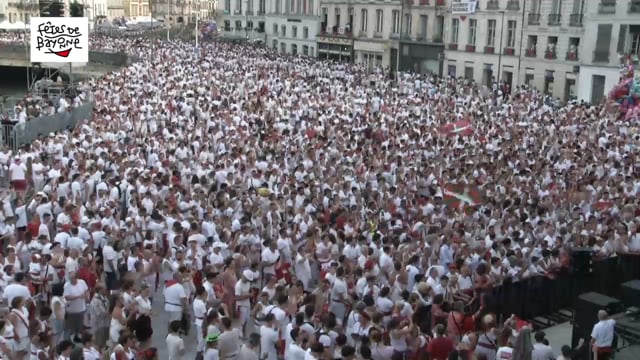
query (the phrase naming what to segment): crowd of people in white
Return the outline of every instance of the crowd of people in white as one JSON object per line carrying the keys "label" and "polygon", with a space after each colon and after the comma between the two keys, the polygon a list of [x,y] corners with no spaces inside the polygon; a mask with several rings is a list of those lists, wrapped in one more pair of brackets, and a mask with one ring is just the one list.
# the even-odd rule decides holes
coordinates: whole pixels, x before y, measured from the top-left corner
{"label": "crowd of people in white", "polygon": [[[4,359],[36,359],[71,358],[154,359],[159,347],[166,349],[160,359],[185,359],[184,336],[196,337],[199,359],[515,359],[546,359],[555,354],[538,332],[532,345],[530,328],[520,329],[514,316],[500,325],[483,305],[484,291],[503,282],[553,274],[566,265],[570,248],[588,245],[603,255],[640,250],[637,218],[639,177],[637,121],[622,123],[604,105],[571,104],[555,110],[545,104],[539,91],[517,87],[508,95],[467,81],[401,73],[394,82],[382,68],[370,73],[358,65],[325,62],[305,57],[281,56],[266,48],[219,43],[203,44],[197,53],[189,42],[147,43],[101,39],[141,60],[90,82],[95,114],[71,132],[53,133],[14,152],[6,148],[0,154],[17,196],[4,202],[0,224],[3,245],[2,292],[9,312],[0,325],[0,350]],[[160,299],[171,323],[153,327],[152,299]],[[167,332],[166,344],[150,343],[152,332]],[[465,133],[442,130],[457,122],[465,122]],[[36,193],[31,200],[23,196],[30,188]],[[469,192],[454,192],[461,185]]]}

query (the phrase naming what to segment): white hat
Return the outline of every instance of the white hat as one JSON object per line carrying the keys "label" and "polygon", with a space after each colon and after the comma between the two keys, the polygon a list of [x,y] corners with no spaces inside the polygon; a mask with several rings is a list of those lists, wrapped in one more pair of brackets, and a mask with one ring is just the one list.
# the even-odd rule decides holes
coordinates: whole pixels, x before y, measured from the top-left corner
{"label": "white hat", "polygon": [[248,270],[244,270],[242,274],[247,280],[251,282],[255,280],[254,274],[255,275],[252,271],[247,269]]}
{"label": "white hat", "polygon": [[220,249],[225,249],[229,246],[227,244],[220,241],[217,241],[213,243],[212,246],[213,249],[219,248]]}

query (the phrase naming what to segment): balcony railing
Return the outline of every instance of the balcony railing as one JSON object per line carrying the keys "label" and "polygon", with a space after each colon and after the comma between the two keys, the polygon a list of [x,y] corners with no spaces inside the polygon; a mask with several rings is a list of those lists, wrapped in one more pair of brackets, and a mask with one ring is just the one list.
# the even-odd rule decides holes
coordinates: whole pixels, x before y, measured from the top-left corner
{"label": "balcony railing", "polygon": [[489,10],[499,10],[499,2],[496,0],[490,0],[487,2],[487,6],[486,9]]}
{"label": "balcony railing", "polygon": [[446,6],[446,0],[436,0],[436,6]]}
{"label": "balcony railing", "polygon": [[635,1],[630,1],[628,4],[628,13],[631,14],[636,14],[640,13],[640,2]]}
{"label": "balcony railing", "polygon": [[534,48],[528,48],[530,49],[526,49],[525,56],[528,57],[536,57],[536,49]]}
{"label": "balcony railing", "polygon": [[398,33],[391,33],[389,36],[390,39],[398,39],[400,38],[400,34]]}
{"label": "balcony railing", "polygon": [[476,46],[474,45],[466,45],[465,50],[467,52],[475,52],[476,48]]}
{"label": "balcony railing", "polygon": [[583,26],[583,14],[571,14],[570,16],[570,20],[569,24],[570,26],[579,27]]}
{"label": "balcony railing", "polygon": [[240,15],[242,11],[240,9],[236,9],[235,11],[234,9],[234,15]]}
{"label": "balcony railing", "polygon": [[443,43],[443,39],[442,35],[435,35],[432,40],[433,43]]}
{"label": "balcony railing", "polygon": [[548,19],[548,25],[551,26],[556,26],[560,25],[561,18],[561,14],[549,14]]}
{"label": "balcony railing", "polygon": [[578,61],[578,55],[577,51],[568,51],[566,55],[566,60],[571,61]]}
{"label": "balcony railing", "polygon": [[594,50],[593,61],[594,62],[609,62],[609,52],[607,51],[600,51],[596,50],[595,52]]}
{"label": "balcony railing", "polygon": [[529,13],[531,14],[528,14],[528,24],[531,25],[539,25],[540,23],[540,16],[539,12],[538,14]]}
{"label": "balcony railing", "polygon": [[225,9],[223,12],[224,15],[229,15],[230,14],[230,10],[229,9]]}
{"label": "balcony railing", "polygon": [[519,11],[520,9],[520,4],[519,0],[509,0],[507,3],[507,10],[512,11]]}
{"label": "balcony railing", "polygon": [[419,0],[419,4],[425,6],[429,5],[429,0]]}
{"label": "balcony railing", "polygon": [[448,45],[448,49],[453,51],[458,50],[458,44],[456,43],[449,43]]}
{"label": "balcony railing", "polygon": [[557,57],[557,55],[555,51],[553,50],[547,50],[546,49],[544,58],[547,59],[556,59]]}
{"label": "balcony railing", "polygon": [[504,55],[506,55],[513,56],[515,53],[515,49],[510,47],[504,48],[504,52],[503,50]]}
{"label": "balcony railing", "polygon": [[613,2],[601,2],[598,6],[598,13],[601,14],[615,14],[616,10],[616,6],[615,1]]}
{"label": "balcony railing", "polygon": [[485,54],[494,54],[495,52],[495,47],[491,46],[485,46],[484,51]]}
{"label": "balcony railing", "polygon": [[418,33],[416,36],[415,40],[419,42],[427,41],[426,40],[426,35],[421,33]]}

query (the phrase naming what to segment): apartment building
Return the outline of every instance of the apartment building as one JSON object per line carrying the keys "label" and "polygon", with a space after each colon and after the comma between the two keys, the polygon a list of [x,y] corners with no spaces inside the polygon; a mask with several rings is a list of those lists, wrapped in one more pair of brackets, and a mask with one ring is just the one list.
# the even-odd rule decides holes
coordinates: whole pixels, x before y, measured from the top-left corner
{"label": "apartment building", "polygon": [[107,0],[107,18],[110,19],[120,18],[125,16],[125,13],[124,4],[122,0]]}
{"label": "apartment building", "polygon": [[585,33],[585,15],[586,0],[491,0],[481,1],[452,0],[445,28],[445,40],[446,44],[445,67],[449,75],[466,77],[489,87],[494,81],[507,82],[512,87],[522,84],[527,84],[555,97],[566,100],[577,96],[577,82],[581,59],[580,51]]}
{"label": "apartment building", "polygon": [[585,38],[592,41],[585,41],[581,50],[582,54],[578,81],[580,85],[577,95],[578,99],[593,103],[598,103],[605,97],[610,89],[618,83],[620,76],[621,61],[631,57],[637,65],[640,54],[640,0],[589,0],[585,10],[585,23],[586,27]]}
{"label": "apartment building", "polygon": [[6,0],[6,2],[0,3],[0,5],[4,5],[3,8],[0,8],[0,13],[4,13],[4,19],[12,23],[18,22],[29,23],[30,18],[39,16],[39,7],[38,3],[21,1],[22,0]]}
{"label": "apartment building", "polygon": [[128,0],[131,1],[151,1],[151,10],[149,15],[155,18],[163,21],[166,25],[174,26],[195,23],[197,16],[199,20],[214,19],[216,0],[209,1],[205,0]]}
{"label": "apartment building", "polygon": [[399,32],[391,32],[391,39],[399,39],[400,45],[400,70],[422,73],[429,72],[441,75],[444,51],[444,28],[447,9],[445,0],[405,0],[402,9],[402,15]]}
{"label": "apartment building", "polygon": [[225,38],[234,39],[240,39],[252,41],[266,42],[266,33],[265,35],[266,23],[267,4],[266,0],[218,0],[218,18],[217,20],[219,29]]}
{"label": "apartment building", "polygon": [[319,20],[318,11],[320,0],[275,0],[269,2],[267,6],[266,23],[266,44],[281,53],[285,54],[312,56],[314,57],[318,55],[318,36],[320,27]]}

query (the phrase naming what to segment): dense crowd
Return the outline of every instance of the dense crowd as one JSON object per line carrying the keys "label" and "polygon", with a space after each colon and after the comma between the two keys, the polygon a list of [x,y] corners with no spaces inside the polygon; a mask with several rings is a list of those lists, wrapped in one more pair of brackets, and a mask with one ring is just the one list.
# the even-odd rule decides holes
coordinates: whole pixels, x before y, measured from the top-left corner
{"label": "dense crowd", "polygon": [[[543,95],[534,89],[514,88],[508,93],[462,80],[403,73],[394,81],[382,68],[370,73],[358,65],[321,62],[311,58],[282,56],[264,48],[217,43],[193,51],[193,44],[179,42],[121,43],[117,46],[142,60],[90,82],[95,102],[95,116],[72,131],[53,134],[17,151],[0,153],[18,197],[13,205],[5,201],[0,226],[3,245],[2,292],[9,312],[0,326],[0,351],[9,359],[73,358],[154,359],[161,347],[163,359],[187,359],[186,337],[196,337],[198,358],[212,359],[436,359],[570,359],[572,348],[552,349],[542,332],[535,333],[517,317],[499,320],[486,305],[489,288],[531,277],[552,277],[567,266],[570,248],[588,246],[603,256],[640,250],[637,219],[639,180],[637,120],[622,123],[603,105],[572,104],[556,109],[545,104]],[[170,324],[154,323],[153,300],[160,300]],[[612,346],[606,336],[593,331],[596,351]],[[167,333],[165,345],[150,342],[153,332]],[[605,314],[600,314],[605,331],[612,326]],[[30,188],[36,193],[31,200],[21,196]]]}

